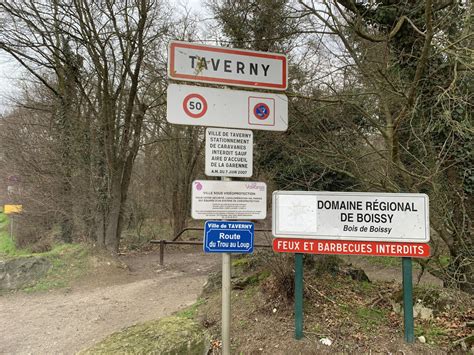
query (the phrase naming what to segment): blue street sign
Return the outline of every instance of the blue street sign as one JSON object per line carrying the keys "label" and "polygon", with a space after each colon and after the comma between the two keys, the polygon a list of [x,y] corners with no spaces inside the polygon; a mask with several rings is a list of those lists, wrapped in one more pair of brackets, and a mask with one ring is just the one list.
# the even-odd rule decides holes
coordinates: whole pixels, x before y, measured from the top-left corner
{"label": "blue street sign", "polygon": [[254,223],[249,222],[229,221],[205,221],[204,242],[204,252],[209,253],[253,253],[254,235]]}

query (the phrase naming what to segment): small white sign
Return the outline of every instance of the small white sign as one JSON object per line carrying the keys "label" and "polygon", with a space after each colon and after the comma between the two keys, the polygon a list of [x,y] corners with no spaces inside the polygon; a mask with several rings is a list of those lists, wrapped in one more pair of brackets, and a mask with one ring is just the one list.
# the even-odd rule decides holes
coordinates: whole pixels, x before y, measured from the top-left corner
{"label": "small white sign", "polygon": [[277,191],[273,192],[273,211],[272,232],[275,237],[288,237],[314,239],[402,242],[425,243],[430,240],[429,217],[429,200],[426,194],[398,193],[326,192]]}
{"label": "small white sign", "polygon": [[286,131],[288,127],[288,100],[285,95],[237,90],[211,88],[185,85],[169,84],[167,92],[167,122],[174,124],[207,126],[278,131]]}
{"label": "small white sign", "polygon": [[192,218],[201,220],[208,219],[228,220],[239,219],[246,220],[261,219],[265,219],[266,215],[266,196],[267,188],[265,183],[261,182],[230,181],[197,180],[192,182],[192,201],[191,212]]}
{"label": "small white sign", "polygon": [[234,130],[219,128],[206,128],[206,135],[205,164],[205,175],[210,176],[237,177],[251,177],[253,169],[253,132],[248,130]]}
{"label": "small white sign", "polygon": [[287,59],[285,55],[276,53],[254,51],[212,46],[185,42],[173,41],[169,43],[168,74],[171,79],[199,82],[257,88],[263,88],[275,90],[285,90],[287,86]]}

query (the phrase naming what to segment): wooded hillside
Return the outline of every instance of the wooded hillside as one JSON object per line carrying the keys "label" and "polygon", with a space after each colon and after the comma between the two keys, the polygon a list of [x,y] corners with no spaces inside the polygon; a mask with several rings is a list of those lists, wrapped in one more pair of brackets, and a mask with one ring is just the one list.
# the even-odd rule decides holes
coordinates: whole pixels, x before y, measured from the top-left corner
{"label": "wooded hillside", "polygon": [[22,2],[0,2],[0,50],[23,66],[28,80],[6,114],[0,118],[0,185],[9,188],[2,201],[24,204],[16,243],[31,244],[52,233],[65,242],[89,241],[117,253],[123,233],[132,229],[145,238],[144,226],[158,223],[172,226],[171,238],[189,223],[191,181],[203,177],[203,128],[172,126],[166,122],[167,44],[173,39],[239,48],[286,53],[289,58],[289,131],[282,133],[255,132],[254,181],[265,181],[271,189],[302,190],[422,192],[430,196],[430,209],[432,258],[422,262],[422,267],[444,279],[444,283],[473,293],[474,267],[472,226],[474,179],[473,109],[474,63],[474,7],[469,0],[428,0],[409,2],[398,0],[335,0],[331,1],[243,0],[209,0],[201,17],[159,0],[139,0],[127,1],[50,0]]}

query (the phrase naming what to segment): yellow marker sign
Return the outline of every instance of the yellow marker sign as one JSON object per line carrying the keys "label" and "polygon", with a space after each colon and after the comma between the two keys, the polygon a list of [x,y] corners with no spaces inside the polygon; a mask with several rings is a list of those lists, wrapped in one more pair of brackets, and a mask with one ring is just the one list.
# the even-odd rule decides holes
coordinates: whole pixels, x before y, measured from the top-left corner
{"label": "yellow marker sign", "polygon": [[4,205],[4,214],[9,214],[18,213],[22,212],[22,205]]}

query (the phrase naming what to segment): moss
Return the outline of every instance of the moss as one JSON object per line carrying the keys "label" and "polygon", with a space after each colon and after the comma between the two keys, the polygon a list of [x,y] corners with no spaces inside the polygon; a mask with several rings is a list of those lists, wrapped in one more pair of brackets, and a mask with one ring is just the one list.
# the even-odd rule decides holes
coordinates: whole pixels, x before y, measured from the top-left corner
{"label": "moss", "polygon": [[244,289],[250,286],[256,285],[270,276],[270,272],[266,270],[263,271],[254,273],[250,275],[244,277],[240,277],[233,280],[232,281],[232,285],[234,289]]}
{"label": "moss", "polygon": [[401,267],[401,258],[392,257],[380,256],[363,256],[362,258],[372,265],[387,267]]}
{"label": "moss", "polygon": [[6,225],[8,221],[8,217],[4,213],[0,213],[0,229],[4,228]]}
{"label": "moss", "polygon": [[169,317],[163,319],[133,326],[111,335],[93,347],[80,354],[114,354],[118,353],[137,354],[200,354],[206,353],[209,345],[209,337],[203,328],[193,321],[189,319],[180,317]]}
{"label": "moss", "polygon": [[202,298],[199,298],[197,302],[190,306],[176,313],[176,316],[182,318],[193,319],[196,315],[198,311],[199,306],[200,306],[206,302],[206,300]]}
{"label": "moss", "polygon": [[232,266],[236,268],[241,267],[245,268],[249,266],[250,262],[249,258],[246,256],[242,256],[244,257],[239,257],[232,260]]}
{"label": "moss", "polygon": [[351,303],[340,303],[339,305],[342,312],[344,314],[351,319],[353,319],[354,325],[358,325],[366,332],[371,332],[375,330],[379,327],[386,323],[388,318],[388,311],[385,309],[374,307],[368,307],[359,305],[355,305]]}
{"label": "moss", "polygon": [[29,293],[41,291],[46,291],[52,289],[68,287],[72,281],[84,275],[90,269],[89,260],[89,250],[80,244],[63,244],[55,246],[51,251],[43,253],[33,254],[38,256],[42,256],[46,258],[51,262],[52,266],[46,275],[40,279],[33,285],[24,289],[24,291]]}
{"label": "moss", "polygon": [[432,344],[436,344],[441,343],[444,337],[448,335],[449,330],[442,328],[431,321],[423,322],[424,323],[416,322],[414,332],[416,337],[423,336],[425,337],[428,343]]}
{"label": "moss", "polygon": [[340,267],[343,263],[343,261],[339,256],[335,255],[317,255],[305,254],[304,263],[308,270],[310,270],[313,274],[318,275],[326,273],[334,274],[338,272]]}
{"label": "moss", "polygon": [[16,256],[20,256],[25,255],[30,253],[26,250],[17,250],[14,240],[11,239],[9,228],[6,227],[9,225],[9,220],[7,215],[0,213],[0,257],[3,259],[7,259]]}
{"label": "moss", "polygon": [[377,328],[377,327],[385,322],[387,318],[387,314],[386,310],[379,309],[360,306],[355,308],[355,314],[357,318],[366,330],[373,330]]}
{"label": "moss", "polygon": [[448,264],[449,266],[451,260],[450,256],[444,255],[445,256],[440,256],[439,258],[439,262],[442,267],[448,267]]}
{"label": "moss", "polygon": [[367,281],[363,281],[357,282],[359,281],[354,281],[354,284],[357,289],[361,292],[368,292],[375,289],[376,287],[377,286],[372,283]]}
{"label": "moss", "polygon": [[8,233],[4,231],[0,231],[0,255],[8,256],[11,255],[16,254],[16,248],[14,242],[10,237]]}

